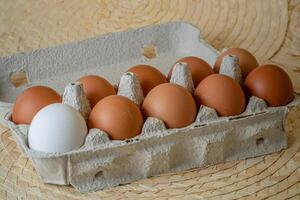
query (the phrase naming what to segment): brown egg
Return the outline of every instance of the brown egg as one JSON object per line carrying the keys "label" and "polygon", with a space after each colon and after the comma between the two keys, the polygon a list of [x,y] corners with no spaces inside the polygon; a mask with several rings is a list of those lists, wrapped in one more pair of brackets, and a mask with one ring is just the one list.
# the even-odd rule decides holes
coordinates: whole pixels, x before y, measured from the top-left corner
{"label": "brown egg", "polygon": [[258,66],[258,63],[255,57],[248,51],[244,49],[240,48],[229,48],[218,56],[214,66],[214,71],[218,73],[224,56],[229,55],[234,55],[238,57],[239,58],[240,66],[242,73],[243,78],[245,79],[250,72]]}
{"label": "brown egg", "polygon": [[198,86],[195,91],[195,97],[198,104],[199,105],[203,104],[204,105],[215,109],[220,116],[226,116],[237,115],[243,112],[245,108],[246,101],[245,96],[241,87],[235,80],[225,75],[217,74],[213,74],[204,79]]}
{"label": "brown egg", "polygon": [[168,128],[179,128],[184,127],[194,122],[196,116],[197,110],[195,102],[191,94],[186,89],[181,86],[174,84],[169,83],[165,83],[158,86],[151,90],[144,100],[142,107],[143,114],[147,117],[155,117],[163,120]]}
{"label": "brown egg", "polygon": [[83,85],[84,91],[89,101],[92,108],[103,98],[107,96],[116,94],[116,92],[114,86],[110,84],[107,80],[101,77],[94,75],[89,75],[87,76],[81,77],[78,81],[82,83]]}
{"label": "brown egg", "polygon": [[291,80],[286,72],[279,67],[274,65],[269,64],[260,66],[251,72],[247,77],[244,84],[246,88],[247,88],[251,95],[256,96],[263,99],[267,102],[269,106],[282,106],[287,104],[292,101],[294,97],[293,86]]}
{"label": "brown egg", "polygon": [[116,95],[112,95],[102,99],[102,100],[98,102],[92,110],[89,117],[88,124],[89,128],[98,128],[104,131],[108,134],[111,139],[116,140],[122,140],[134,137],[140,134],[143,124],[143,118],[140,110],[132,101],[125,97]]}
{"label": "brown egg", "polygon": [[168,76],[168,80],[170,80],[172,73],[172,71],[176,63],[182,62],[187,63],[189,68],[191,71],[194,87],[195,87],[206,77],[214,73],[213,69],[212,69],[208,63],[200,58],[191,56],[187,57],[182,58],[175,63],[170,70]]}
{"label": "brown egg", "polygon": [[163,74],[157,69],[151,66],[147,65],[139,65],[132,67],[127,71],[136,74],[140,82],[144,95],[145,96],[147,95],[150,90],[160,84],[168,82],[167,81],[167,80],[164,74]]}
{"label": "brown egg", "polygon": [[44,86],[34,86],[27,89],[20,94],[17,98],[13,108],[12,119],[13,122],[17,124],[30,124],[33,118],[36,114],[39,111],[44,107],[51,104],[56,103],[60,103],[62,100],[61,96],[54,90],[48,87]]}

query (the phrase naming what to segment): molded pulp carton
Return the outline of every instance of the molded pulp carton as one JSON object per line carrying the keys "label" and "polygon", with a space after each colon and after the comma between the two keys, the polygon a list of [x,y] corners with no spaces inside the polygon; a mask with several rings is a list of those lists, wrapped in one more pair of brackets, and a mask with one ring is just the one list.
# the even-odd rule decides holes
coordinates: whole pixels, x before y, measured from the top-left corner
{"label": "molded pulp carton", "polygon": [[[123,141],[110,141],[106,134],[96,129],[91,129],[84,144],[80,149],[65,153],[47,153],[37,152],[29,148],[27,142],[28,125],[17,125],[10,121],[10,117],[13,104],[6,102],[13,102],[18,94],[26,88],[35,85],[47,85],[62,93],[67,84],[86,74],[97,74],[106,78],[112,83],[117,84],[121,76],[130,67],[137,64],[146,63],[157,67],[165,74],[177,59],[186,56],[199,56],[213,66],[218,53],[215,49],[202,40],[200,32],[197,28],[189,24],[181,22],[172,22],[164,24],[150,26],[125,32],[108,34],[83,41],[35,51],[30,53],[24,53],[0,59],[0,122],[10,128],[14,137],[20,148],[32,161],[37,172],[44,182],[63,185],[71,184],[81,192],[93,191],[126,183],[158,174],[169,172],[176,172],[197,167],[210,165],[226,161],[248,158],[278,151],[287,147],[287,138],[283,122],[290,107],[297,105],[300,99],[296,96],[293,102],[286,106],[273,108],[266,108],[260,99],[252,97],[249,102],[246,111],[240,115],[228,117],[215,117],[208,108],[201,107],[196,122],[181,129],[165,129],[163,122],[154,118],[147,118],[142,134],[134,138]],[[14,84],[13,79],[23,75],[22,84]]]}

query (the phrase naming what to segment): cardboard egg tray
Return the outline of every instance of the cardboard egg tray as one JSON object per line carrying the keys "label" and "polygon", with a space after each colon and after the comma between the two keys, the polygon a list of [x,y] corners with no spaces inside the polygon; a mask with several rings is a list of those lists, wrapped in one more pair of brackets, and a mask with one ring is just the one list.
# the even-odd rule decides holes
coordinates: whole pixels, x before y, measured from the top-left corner
{"label": "cardboard egg tray", "polygon": [[154,118],[148,118],[145,123],[141,134],[134,138],[122,141],[111,141],[105,133],[97,129],[91,129],[83,146],[79,149],[65,153],[44,153],[35,151],[29,148],[27,143],[28,125],[17,125],[10,121],[12,106],[16,96],[26,88],[35,85],[46,85],[53,88],[62,93],[66,85],[84,75],[91,74],[97,74],[106,78],[112,83],[117,84],[124,73],[131,66],[143,63],[155,66],[166,74],[176,60],[185,56],[197,56],[205,60],[212,66],[217,56],[218,52],[203,40],[199,30],[190,24],[181,22],[172,22],[164,24],[150,26],[125,32],[108,34],[83,41],[45,49],[40,49],[30,53],[24,53],[0,59],[0,123],[9,127],[19,147],[32,161],[37,172],[44,182],[62,185],[71,185],[81,192],[93,191],[123,184],[162,173],[175,172],[232,160],[244,159],[279,151],[287,147],[287,136],[285,132],[284,121],[286,115],[291,107],[298,105],[300,97],[296,96],[294,100],[286,106],[278,107],[267,107],[264,101],[255,97],[251,97],[245,112],[237,116],[223,117],[217,117],[214,110],[203,106],[199,111],[196,121],[192,124],[186,127],[178,129],[166,129],[163,122]]}

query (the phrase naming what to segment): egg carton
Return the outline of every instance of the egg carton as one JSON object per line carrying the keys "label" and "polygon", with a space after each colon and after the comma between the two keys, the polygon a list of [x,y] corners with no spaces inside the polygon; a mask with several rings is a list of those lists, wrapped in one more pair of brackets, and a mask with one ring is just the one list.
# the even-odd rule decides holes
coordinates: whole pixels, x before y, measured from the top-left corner
{"label": "egg carton", "polygon": [[[127,96],[137,104],[141,103],[143,99],[139,83],[134,75],[130,73],[124,73],[131,66],[143,63],[155,66],[165,74],[178,58],[189,56],[195,56],[205,59],[212,67],[219,53],[202,39],[199,29],[190,24],[182,22],[172,22],[164,24],[149,26],[125,32],[109,34],[82,41],[50,48],[37,50],[31,53],[24,53],[0,59],[0,117],[0,123],[9,127],[21,151],[31,159],[37,172],[44,182],[62,185],[71,185],[81,192],[95,191],[163,173],[180,171],[214,164],[232,160],[243,159],[276,152],[287,147],[287,136],[285,132],[284,119],[290,108],[299,104],[300,98],[296,95],[295,99],[286,106],[278,107],[268,107],[264,101],[256,97],[251,97],[245,111],[238,116],[218,117],[215,109],[201,106],[195,122],[187,127],[175,129],[166,129],[163,121],[155,118],[148,118],[144,124],[142,133],[134,138],[122,141],[116,140],[110,140],[106,133],[98,129],[91,129],[83,146],[76,150],[64,153],[46,153],[34,151],[28,147],[27,137],[29,125],[16,125],[11,121],[12,103],[17,95],[26,88],[35,85],[47,85],[63,93],[64,102],[78,109],[86,119],[90,110],[82,91],[81,85],[77,83],[68,83],[86,74],[97,74],[103,76],[113,83],[119,83],[119,95]],[[186,87],[189,91],[193,91],[189,71],[184,63],[180,63],[171,78],[172,82]]]}

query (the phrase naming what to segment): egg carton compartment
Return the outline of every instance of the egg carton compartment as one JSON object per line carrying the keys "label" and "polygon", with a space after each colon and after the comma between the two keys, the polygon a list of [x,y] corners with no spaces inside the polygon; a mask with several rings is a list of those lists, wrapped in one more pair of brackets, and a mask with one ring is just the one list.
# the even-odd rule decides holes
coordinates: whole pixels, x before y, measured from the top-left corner
{"label": "egg carton compartment", "polygon": [[[131,182],[143,178],[167,172],[175,172],[232,160],[244,159],[279,151],[287,147],[287,136],[285,132],[284,121],[286,115],[290,108],[299,104],[300,98],[296,95],[294,100],[286,106],[278,107],[268,107],[264,101],[256,97],[251,97],[245,111],[241,115],[226,117],[219,117],[214,109],[201,106],[195,122],[187,127],[176,129],[166,129],[163,121],[155,118],[148,118],[144,124],[142,133],[134,138],[122,141],[116,140],[110,140],[106,133],[98,129],[91,129],[82,147],[74,151],[63,153],[45,153],[35,151],[29,148],[27,143],[28,125],[17,125],[10,121],[13,103],[11,103],[20,92],[33,85],[47,85],[63,93],[63,102],[77,108],[86,119],[90,109],[83,96],[80,84],[68,82],[76,79],[85,74],[98,74],[106,78],[113,83],[119,83],[119,94],[127,97],[137,104],[142,103],[143,97],[140,91],[140,86],[133,74],[124,72],[131,66],[142,63],[158,67],[165,74],[178,58],[186,56],[197,56],[205,60],[212,66],[217,56],[217,51],[201,39],[200,31],[192,25],[182,22],[172,22],[159,25],[155,25],[120,33],[113,33],[83,41],[35,51],[27,54],[20,54],[0,59],[0,100],[0,123],[9,127],[21,151],[31,159],[37,172],[44,182],[63,185],[71,185],[81,192],[95,191],[101,189]],[[171,82],[179,84],[192,91],[191,80],[182,62],[171,78]]]}

